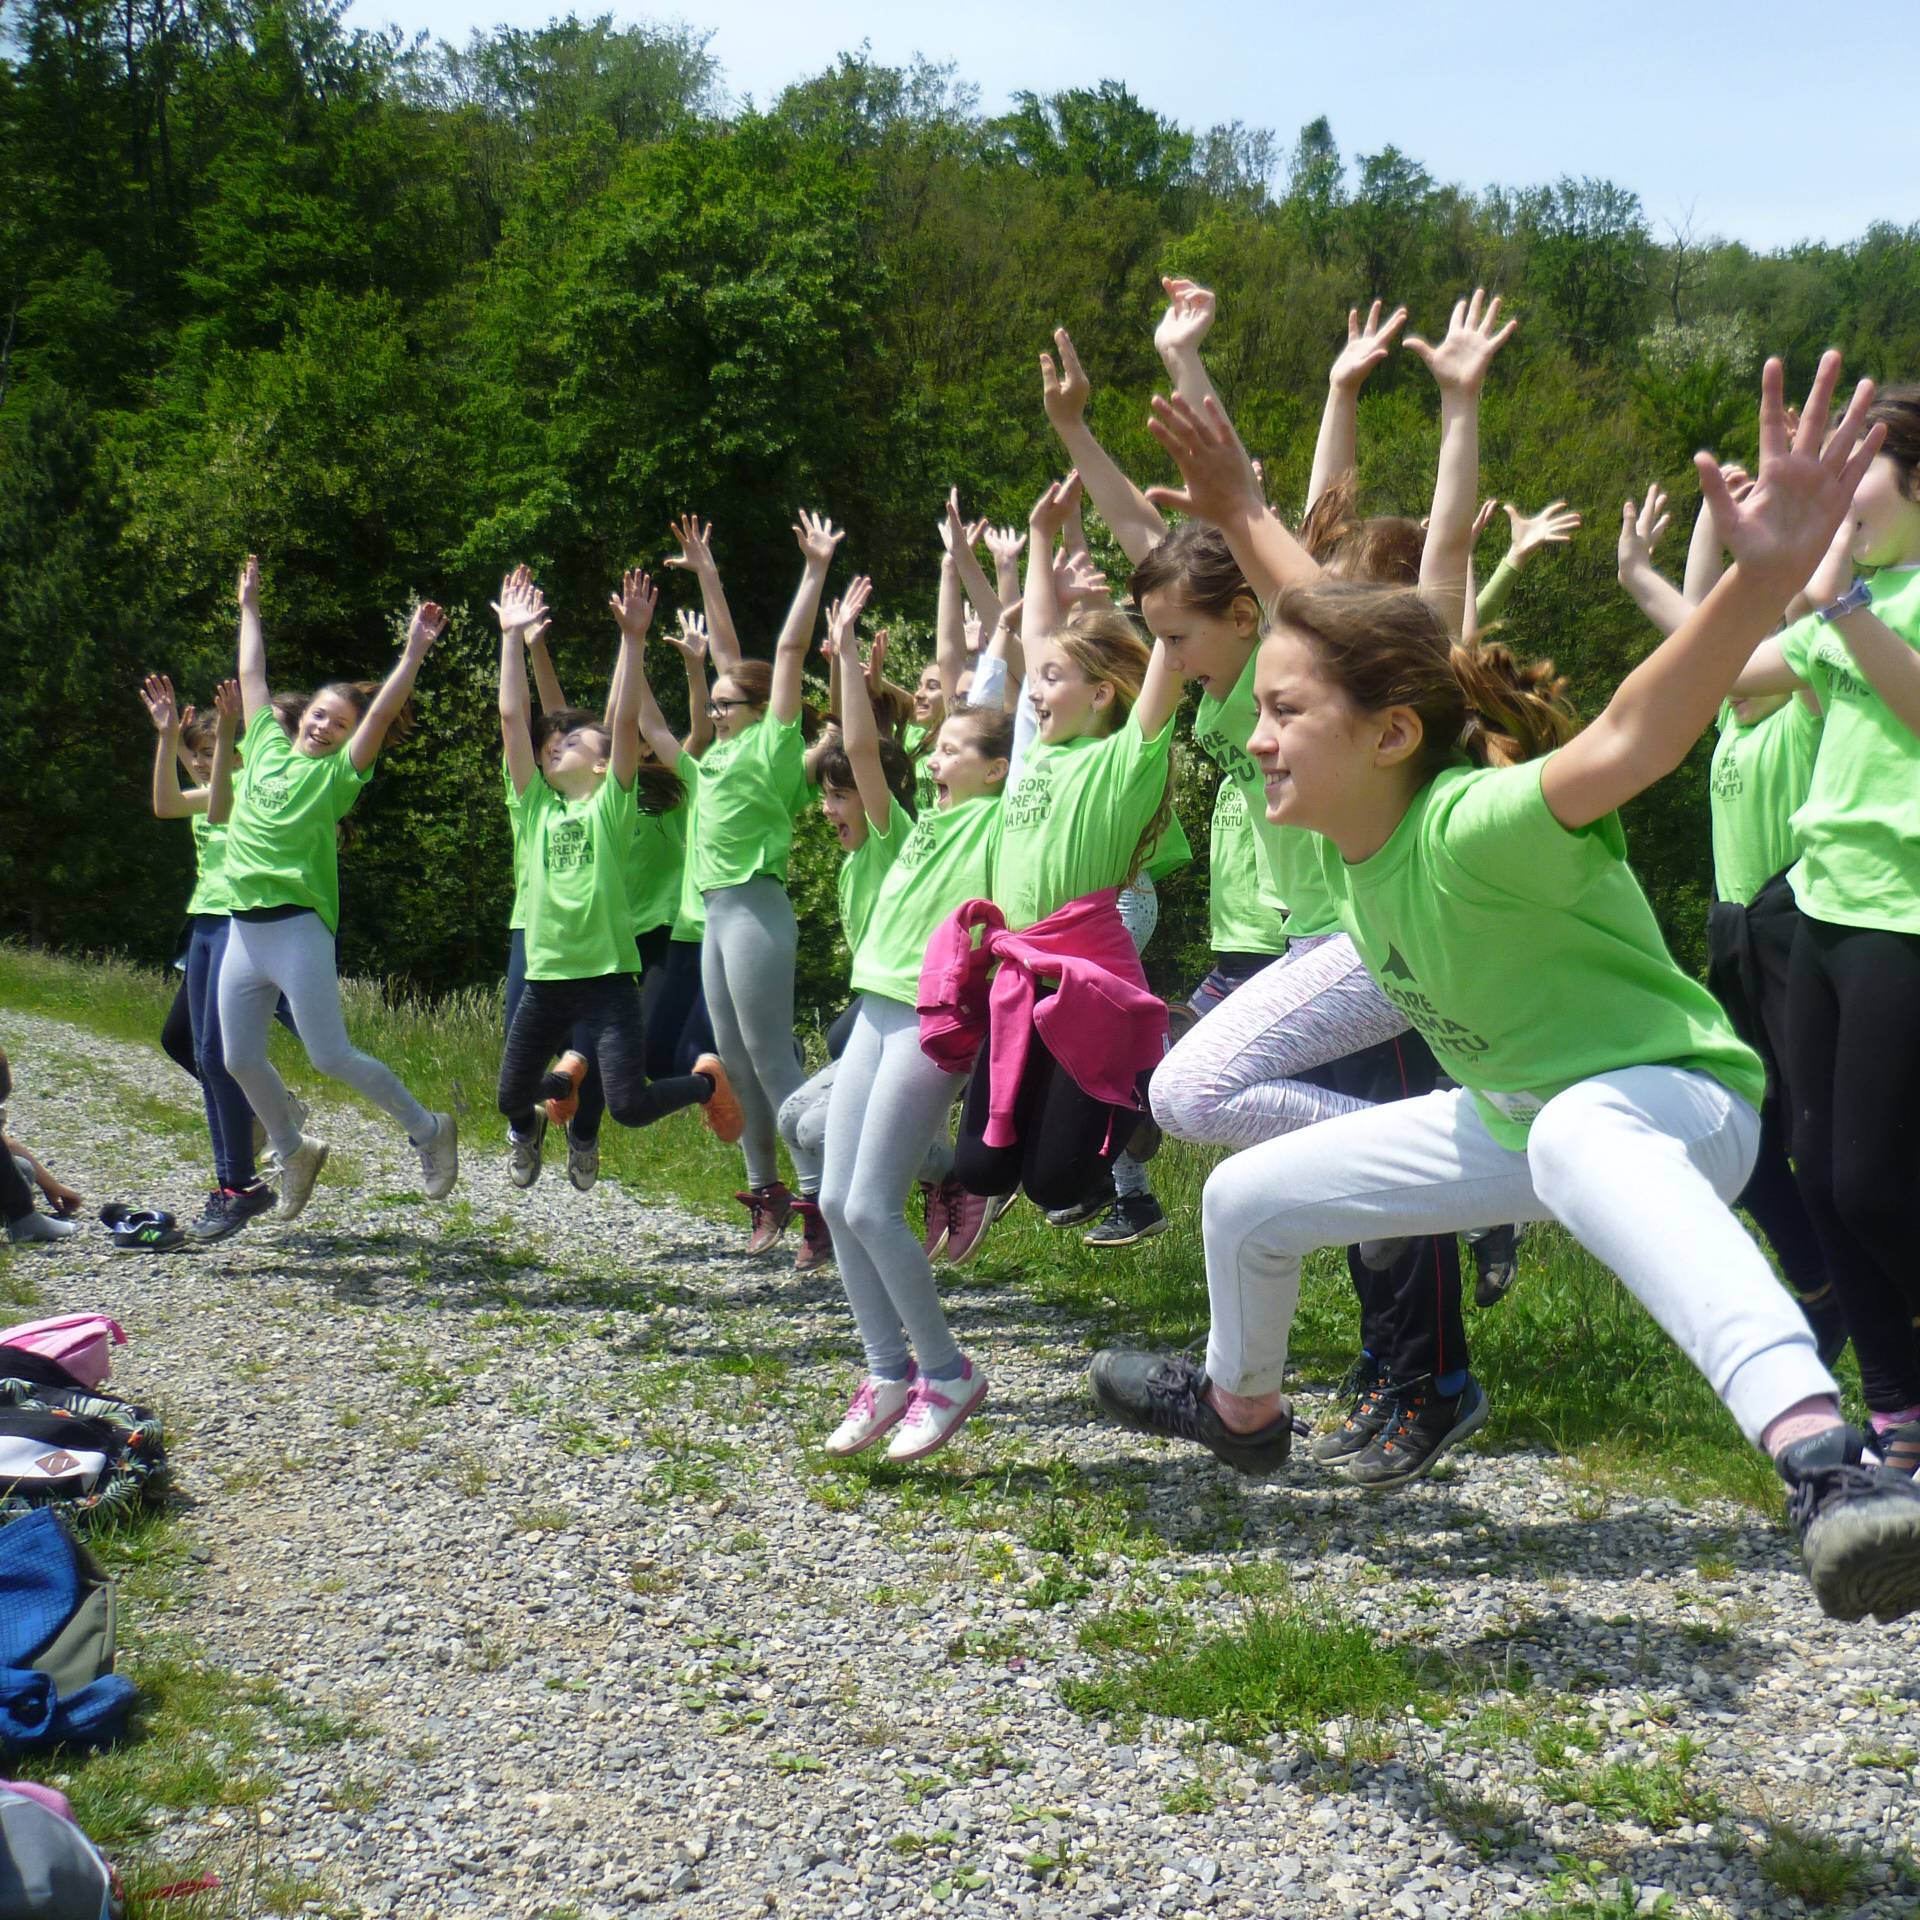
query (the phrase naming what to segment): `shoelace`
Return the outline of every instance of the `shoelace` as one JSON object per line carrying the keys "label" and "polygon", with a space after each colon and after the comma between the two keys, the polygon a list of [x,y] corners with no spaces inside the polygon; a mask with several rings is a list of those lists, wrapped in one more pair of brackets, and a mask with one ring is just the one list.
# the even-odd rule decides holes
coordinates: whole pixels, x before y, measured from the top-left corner
{"label": "shoelace", "polygon": [[1378,1376],[1377,1363],[1363,1355],[1354,1360],[1336,1390],[1336,1398],[1356,1409],[1364,1400],[1381,1392],[1383,1388]]}
{"label": "shoelace", "polygon": [[1200,1439],[1204,1413],[1210,1412],[1201,1400],[1200,1389],[1203,1373],[1183,1357],[1166,1361],[1149,1374],[1145,1383],[1148,1393],[1165,1424],[1183,1437]]}
{"label": "shoelace", "polygon": [[1862,1465],[1840,1465],[1808,1469],[1793,1482],[1788,1515],[1795,1526],[1803,1529],[1827,1507],[1845,1499],[1870,1495],[1882,1489],[1879,1470]]}
{"label": "shoelace", "polygon": [[1428,1395],[1422,1392],[1402,1392],[1391,1427],[1381,1442],[1383,1452],[1389,1452],[1404,1444],[1417,1422],[1419,1413],[1426,1403]]}
{"label": "shoelace", "polygon": [[868,1377],[862,1384],[854,1396],[848,1408],[847,1420],[872,1418],[876,1410],[876,1396],[872,1379]]}
{"label": "shoelace", "polygon": [[1376,1383],[1359,1392],[1353,1403],[1344,1423],[1347,1430],[1355,1430],[1362,1423],[1372,1418],[1381,1411],[1390,1391],[1384,1384]]}
{"label": "shoelace", "polygon": [[936,1410],[951,1410],[956,1403],[953,1399],[940,1392],[928,1376],[922,1375],[913,1383],[904,1417],[904,1424],[912,1426],[929,1422],[937,1417]]}

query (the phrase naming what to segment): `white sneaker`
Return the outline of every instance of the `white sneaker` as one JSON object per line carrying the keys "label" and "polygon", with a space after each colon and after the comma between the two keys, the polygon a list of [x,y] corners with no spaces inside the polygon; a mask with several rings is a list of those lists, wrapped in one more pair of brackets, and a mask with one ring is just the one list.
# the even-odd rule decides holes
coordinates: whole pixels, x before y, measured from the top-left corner
{"label": "white sneaker", "polygon": [[328,1157],[329,1148],[326,1143],[303,1135],[295,1151],[285,1157],[270,1153],[264,1162],[267,1176],[278,1181],[279,1195],[274,1215],[280,1220],[290,1221],[301,1213],[308,1203],[318,1176]]}
{"label": "white sneaker", "polygon": [[437,1200],[445,1197],[455,1185],[458,1174],[457,1124],[451,1112],[435,1113],[436,1130],[429,1140],[417,1147],[421,1161],[426,1197]]}
{"label": "white sneaker", "polygon": [[906,1380],[894,1381],[868,1376],[853,1397],[845,1417],[824,1445],[828,1455],[847,1457],[861,1452],[901,1421],[918,1383],[918,1371],[914,1369]]}
{"label": "white sneaker", "polygon": [[[257,1162],[264,1153],[269,1143],[269,1137],[264,1123],[256,1113],[251,1119],[252,1153]],[[309,1113],[304,1103],[288,1090],[287,1099],[296,1130],[304,1134]]]}
{"label": "white sneaker", "polygon": [[958,1380],[935,1381],[923,1375],[915,1380],[903,1418],[884,1456],[891,1462],[908,1462],[925,1457],[945,1445],[987,1396],[987,1382],[984,1374],[963,1356],[963,1372]]}
{"label": "white sneaker", "polygon": [[569,1180],[576,1190],[586,1192],[596,1184],[599,1174],[600,1155],[597,1139],[586,1142],[576,1141],[570,1126],[567,1135],[567,1172]]}
{"label": "white sneaker", "polygon": [[530,1135],[522,1135],[509,1128],[509,1177],[513,1186],[520,1189],[530,1188],[539,1179],[542,1169],[543,1145],[548,1123],[544,1109],[536,1108],[534,1130]]}
{"label": "white sneaker", "polygon": [[8,1242],[15,1245],[50,1244],[77,1236],[81,1229],[77,1222],[34,1211],[7,1225],[6,1236]]}

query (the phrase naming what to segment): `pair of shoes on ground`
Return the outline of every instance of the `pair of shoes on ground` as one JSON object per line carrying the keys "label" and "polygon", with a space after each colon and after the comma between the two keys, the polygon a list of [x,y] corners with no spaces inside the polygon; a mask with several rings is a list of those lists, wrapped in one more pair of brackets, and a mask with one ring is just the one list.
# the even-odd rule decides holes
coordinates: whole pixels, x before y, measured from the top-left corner
{"label": "pair of shoes on ground", "polygon": [[1135,1245],[1166,1230],[1170,1223],[1160,1203],[1151,1193],[1119,1194],[1109,1177],[1091,1194],[1071,1205],[1045,1211],[1047,1225],[1063,1230],[1091,1221],[1097,1222],[1082,1238],[1084,1244],[1102,1249]]}
{"label": "pair of shoes on ground", "polygon": [[958,1378],[932,1379],[911,1366],[907,1379],[894,1381],[868,1376],[853,1396],[843,1420],[824,1445],[828,1454],[842,1459],[860,1453],[891,1431],[893,1435],[884,1457],[891,1463],[905,1463],[922,1459],[942,1448],[984,1401],[989,1386],[985,1374],[963,1355]]}

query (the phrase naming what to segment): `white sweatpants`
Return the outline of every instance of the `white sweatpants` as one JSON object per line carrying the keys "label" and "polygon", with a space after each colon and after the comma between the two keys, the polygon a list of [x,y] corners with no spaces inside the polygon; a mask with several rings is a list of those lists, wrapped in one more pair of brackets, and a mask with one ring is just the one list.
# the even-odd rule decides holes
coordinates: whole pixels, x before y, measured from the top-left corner
{"label": "white sweatpants", "polygon": [[1211,1311],[1207,1372],[1226,1391],[1251,1397],[1280,1390],[1304,1255],[1323,1246],[1462,1230],[1486,1221],[1558,1221],[1619,1276],[1714,1388],[1751,1441],[1776,1416],[1806,1397],[1838,1393],[1802,1316],[1728,1206],[1748,1177],[1758,1149],[1759,1119],[1753,1108],[1708,1075],[1665,1066],[1639,1066],[1595,1076],[1550,1099],[1534,1121],[1524,1153],[1495,1143],[1468,1093],[1459,1089],[1364,1109],[1246,1149],[1218,1165],[1203,1190],[1203,1232]]}

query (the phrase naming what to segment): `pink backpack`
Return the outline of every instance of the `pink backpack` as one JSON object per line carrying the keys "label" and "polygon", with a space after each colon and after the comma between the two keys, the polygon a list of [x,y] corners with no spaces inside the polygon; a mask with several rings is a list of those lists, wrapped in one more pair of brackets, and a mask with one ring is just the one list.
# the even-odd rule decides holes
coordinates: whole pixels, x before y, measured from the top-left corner
{"label": "pink backpack", "polygon": [[92,1391],[104,1386],[110,1374],[110,1346],[125,1343],[126,1336],[118,1323],[101,1313],[80,1313],[25,1323],[0,1331],[0,1347],[17,1347],[52,1361],[80,1386]]}

